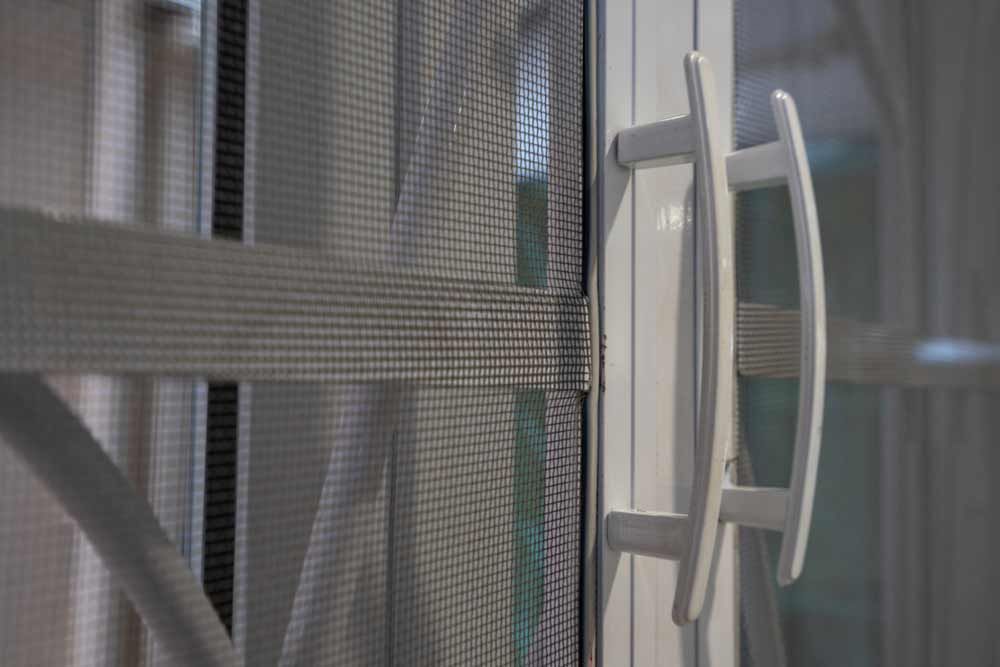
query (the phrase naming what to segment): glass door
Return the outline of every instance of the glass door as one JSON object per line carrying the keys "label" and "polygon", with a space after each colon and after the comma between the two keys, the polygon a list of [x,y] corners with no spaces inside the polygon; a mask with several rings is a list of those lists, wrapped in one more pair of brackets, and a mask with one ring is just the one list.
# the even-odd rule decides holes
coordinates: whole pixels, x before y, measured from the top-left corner
{"label": "glass door", "polygon": [[[597,2],[597,178],[601,346],[598,515],[601,519],[597,653],[604,664],[751,665],[992,665],[1000,651],[991,614],[1000,583],[991,564],[1000,536],[994,517],[1000,498],[990,481],[1000,462],[994,451],[1000,359],[998,182],[991,164],[1000,136],[990,115],[999,96],[989,46],[1000,12],[979,2],[909,4],[895,0],[697,0],[693,3]],[[792,512],[803,353],[802,322],[815,308],[802,301],[800,211],[788,171],[749,179],[740,166],[767,164],[767,149],[731,161],[732,152],[790,141],[780,130],[772,92],[786,90],[797,104],[802,134],[802,164],[811,172],[825,280],[825,379],[821,383],[823,425],[810,534],[800,578],[781,588],[782,520]],[[703,163],[712,158],[726,162],[724,206],[732,205],[734,387],[731,414],[711,426],[733,432],[716,478],[722,507],[699,508],[695,500],[703,490],[704,396],[718,403],[727,397],[705,392],[709,327],[718,324],[718,277],[704,242],[718,238],[704,194],[713,186]],[[717,530],[703,609],[686,618],[668,610],[683,585],[692,531],[710,523]],[[716,77],[708,84],[690,60],[686,80],[681,59],[694,48],[710,61]],[[767,521],[754,508],[747,486],[767,489],[755,498],[776,502]],[[720,521],[698,523],[702,510]],[[701,131],[705,116],[716,129]]]}
{"label": "glass door", "polygon": [[[767,96],[774,87],[788,90],[797,100],[815,187],[826,276],[828,355],[824,429],[810,541],[802,578],[787,589],[774,586],[779,534],[740,528],[740,656],[742,665],[986,665],[997,660],[994,602],[1000,584],[992,562],[1000,534],[995,517],[1000,497],[990,480],[1000,464],[995,445],[1000,327],[998,188],[992,161],[1000,134],[992,115],[999,94],[990,42],[999,14],[982,2],[920,3],[819,0],[735,0],[731,20],[734,27],[733,136],[737,149],[776,139]],[[736,196],[740,442],[737,473],[742,482],[778,486],[788,480],[797,413],[797,314],[799,303],[794,235],[787,191],[776,187]]]}

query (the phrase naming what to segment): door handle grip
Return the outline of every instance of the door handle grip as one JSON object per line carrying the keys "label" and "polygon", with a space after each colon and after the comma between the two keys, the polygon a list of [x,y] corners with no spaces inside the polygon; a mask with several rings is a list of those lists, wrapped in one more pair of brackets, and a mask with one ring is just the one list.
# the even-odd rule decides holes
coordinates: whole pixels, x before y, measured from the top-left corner
{"label": "door handle grip", "polygon": [[[784,532],[777,578],[782,586],[792,582],[801,574],[810,528],[821,440],[826,368],[826,314],[824,277],[816,203],[797,110],[791,96],[781,90],[773,92],[771,102],[779,137],[778,141],[730,153],[723,158],[712,74],[707,60],[695,51],[684,58],[691,114],[623,130],[617,136],[617,160],[623,165],[638,169],[693,161],[696,167],[700,229],[699,264],[703,269],[701,346],[702,354],[694,477],[688,515],[630,510],[611,510],[606,519],[607,541],[614,550],[680,561],[673,611],[674,622],[682,625],[697,618],[705,601],[719,521]],[[726,457],[730,449],[734,422],[735,336],[734,228],[730,192],[780,185],[789,186],[796,240],[802,317],[800,388],[792,474],[788,489],[723,485]]]}
{"label": "door handle grip", "polygon": [[[680,625],[696,619],[704,603],[718,529],[725,461],[732,441],[735,367],[735,309],[734,236],[731,199],[727,187],[723,141],[715,95],[715,85],[709,61],[698,52],[690,52],[684,62],[691,114],[625,130],[617,136],[617,157],[620,164],[638,168],[694,161],[698,186],[698,201],[700,265],[703,269],[700,383],[693,483],[688,515],[611,512],[608,518],[608,537],[611,548],[679,560],[679,572],[673,607],[673,620]],[[650,541],[649,521],[656,523],[653,531],[673,538]]]}
{"label": "door handle grip", "polygon": [[685,58],[686,77],[695,133],[695,167],[700,222],[704,287],[702,293],[701,369],[696,447],[694,455],[694,477],[688,517],[689,537],[686,550],[681,559],[672,613],[675,623],[682,624],[696,619],[703,605],[710,575],[719,521],[722,483],[733,434],[735,363],[735,311],[734,234],[732,204],[727,188],[720,117],[715,98],[715,83],[708,60],[696,51]]}
{"label": "door handle grip", "polygon": [[[792,96],[778,89],[771,96],[771,106],[778,132],[778,141],[735,152],[727,156],[727,175],[730,189],[736,191],[788,183],[796,242],[801,312],[799,401],[792,470],[781,528],[783,535],[777,577],[781,585],[791,584],[801,574],[810,530],[821,441],[824,406],[827,344],[826,327],[825,284],[817,209],[810,171],[796,106]],[[766,522],[752,510],[758,505],[736,502],[746,489],[738,487],[723,490],[723,520],[759,526]]]}

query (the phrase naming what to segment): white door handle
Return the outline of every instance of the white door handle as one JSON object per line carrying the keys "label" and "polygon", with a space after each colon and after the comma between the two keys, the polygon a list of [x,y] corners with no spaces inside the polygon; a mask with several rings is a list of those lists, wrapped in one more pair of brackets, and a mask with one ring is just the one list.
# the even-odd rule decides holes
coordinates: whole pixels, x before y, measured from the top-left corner
{"label": "white door handle", "polygon": [[700,614],[708,584],[719,519],[725,461],[732,440],[735,367],[735,308],[734,237],[731,197],[726,184],[722,135],[715,100],[715,84],[707,58],[694,51],[685,57],[685,70],[692,114],[626,130],[618,134],[617,158],[620,163],[637,168],[694,161],[698,185],[698,217],[701,230],[699,266],[704,267],[704,281],[701,341],[702,358],[693,486],[688,515],[650,514],[638,512],[610,512],[607,525],[609,545],[614,549],[679,560],[680,568],[672,615],[677,624],[689,623]]}
{"label": "white door handle", "polygon": [[[779,141],[725,155],[725,177],[712,74],[707,60],[695,51],[684,59],[692,114],[624,130],[618,136],[617,159],[633,169],[694,161],[698,180],[699,220],[705,231],[699,264],[704,270],[701,379],[694,479],[688,515],[629,510],[611,511],[606,522],[608,544],[614,550],[679,560],[680,568],[672,616],[679,625],[698,617],[706,594],[719,520],[784,532],[778,579],[781,584],[791,583],[801,571],[810,526],[821,433],[826,359],[826,327],[822,260],[814,195],[794,100],[779,90],[771,98],[779,135]],[[802,308],[801,383],[791,488],[724,487],[725,460],[734,433],[735,327],[734,231],[730,191],[744,190],[787,182],[790,189],[797,245]]]}
{"label": "white door handle", "polygon": [[[781,586],[793,582],[801,573],[809,535],[821,441],[824,404],[826,363],[826,313],[824,276],[818,218],[812,182],[796,106],[791,96],[779,90],[772,94],[771,103],[779,137],[778,141],[735,152],[727,156],[727,176],[730,190],[737,191],[788,183],[796,240],[800,295],[801,327],[799,400],[792,473],[788,490],[736,487],[724,489],[721,514],[723,520],[782,531],[783,537],[777,576]],[[769,498],[762,502],[755,498]]]}

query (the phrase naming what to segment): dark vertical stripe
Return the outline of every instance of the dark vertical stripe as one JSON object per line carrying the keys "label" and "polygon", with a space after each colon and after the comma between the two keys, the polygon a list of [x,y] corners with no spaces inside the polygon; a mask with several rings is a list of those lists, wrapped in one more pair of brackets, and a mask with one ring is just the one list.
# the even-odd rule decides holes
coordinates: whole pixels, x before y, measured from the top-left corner
{"label": "dark vertical stripe", "polygon": [[[212,228],[212,236],[240,241],[243,237],[245,165],[246,69],[247,32],[247,0],[220,0],[218,10],[216,104]],[[212,383],[208,386],[205,485],[203,580],[205,591],[227,629],[231,634],[234,588],[238,423],[239,384],[234,383]]]}
{"label": "dark vertical stripe", "polygon": [[231,633],[234,579],[236,507],[236,484],[238,409],[238,385],[234,383],[211,383],[208,390],[208,400],[204,524],[203,583],[205,591],[227,629]]}
{"label": "dark vertical stripe", "polygon": [[241,240],[243,235],[245,143],[247,0],[219,0],[217,44],[217,73],[213,211],[212,218],[213,236]]}
{"label": "dark vertical stripe", "polygon": [[386,511],[387,515],[386,580],[385,629],[385,663],[387,667],[394,665],[395,633],[396,620],[395,615],[396,597],[395,593],[398,562],[397,527],[397,507],[396,502],[399,495],[398,477],[399,463],[398,451],[399,445],[398,432],[391,438],[388,472],[388,494]]}

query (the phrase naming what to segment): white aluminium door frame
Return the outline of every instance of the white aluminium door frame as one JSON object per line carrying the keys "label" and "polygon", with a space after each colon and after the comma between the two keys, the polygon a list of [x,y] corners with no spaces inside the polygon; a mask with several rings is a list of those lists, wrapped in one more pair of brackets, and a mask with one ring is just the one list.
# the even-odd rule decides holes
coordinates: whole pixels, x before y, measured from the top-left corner
{"label": "white aluminium door frame", "polygon": [[[695,248],[701,230],[696,216],[694,171],[689,164],[632,173],[617,163],[615,137],[623,129],[689,113],[682,58],[696,47],[715,63],[718,108],[731,109],[732,0],[693,0],[685,2],[598,0],[596,8],[596,168],[595,241],[598,265],[598,298],[603,356],[597,425],[589,441],[597,443],[597,577],[596,664],[737,666],[739,638],[735,528],[720,525],[705,607],[697,622],[678,628],[670,615],[679,570],[676,562],[617,552],[608,546],[605,517],[613,509],[629,508],[685,513],[693,482],[699,344],[695,338],[701,309]],[[720,115],[720,151],[731,151],[729,116]]]}
{"label": "white aluminium door frame", "polygon": [[[598,664],[696,665],[700,659],[715,665],[736,665],[738,631],[735,598],[736,564],[732,529],[723,526],[713,568],[716,585],[698,622],[682,628],[674,625],[670,610],[679,569],[677,563],[610,550],[603,518],[614,509],[629,508],[685,513],[693,482],[698,361],[697,314],[700,310],[695,251],[698,234],[694,171],[688,164],[632,173],[617,163],[614,139],[620,130],[690,112],[682,60],[685,54],[698,46],[699,3],[621,2],[598,2],[597,105],[598,205],[599,293],[604,363],[598,438],[598,534]],[[720,75],[716,94],[721,108],[729,107],[728,78]],[[728,151],[728,126],[722,126],[720,151]]]}
{"label": "white aluminium door frame", "polygon": [[[679,626],[698,619],[706,597],[714,591],[718,606],[710,604],[706,632],[700,632],[693,659],[682,649],[681,662],[693,665],[709,654],[713,665],[737,663],[738,594],[733,536],[724,523],[783,531],[778,583],[790,584],[801,572],[809,530],[822,427],[826,361],[825,289],[815,200],[794,100],[777,90],[771,100],[779,139],[771,143],[731,153],[732,1],[695,0],[694,38],[720,54],[723,65],[721,85],[715,86],[705,56],[693,51],[684,60],[690,111],[648,120],[632,115],[631,124],[615,133],[608,124],[620,110],[613,95],[623,87],[624,62],[609,66],[618,44],[608,30],[597,65],[606,86],[600,87],[598,153],[605,157],[599,177],[602,328],[606,363],[625,361],[621,387],[633,391],[617,403],[603,399],[598,530],[603,530],[601,656],[606,662],[624,659],[626,649],[631,662],[648,662],[641,651],[646,638],[635,609],[644,602],[634,582],[615,607],[608,577],[619,574],[608,567],[627,555],[637,567],[645,556],[679,561],[672,617]],[[797,242],[801,307],[799,415],[792,475],[788,489],[743,487],[725,481],[728,458],[734,455],[736,342],[734,224],[729,193],[783,183],[789,186]],[[657,269],[642,262],[645,247],[636,244],[652,216],[635,207],[643,168],[687,164],[695,164],[697,201],[694,229],[699,236],[693,311],[675,308],[681,302],[668,281],[644,279]],[[689,361],[697,370],[697,429],[689,503],[665,510],[636,496],[636,479],[664,452],[683,455],[695,437],[644,422],[640,405],[651,394],[668,405],[694,388],[674,381],[666,395],[656,396],[663,384],[656,381],[659,346],[676,351],[691,326],[702,332],[700,347]],[[659,45],[642,45],[639,13],[652,10],[640,2],[629,7],[604,7],[605,26],[619,25],[621,40],[631,45],[632,102],[641,104],[641,61],[658,56]],[[621,199],[608,201],[608,188],[618,176],[609,162],[613,153],[619,164],[633,170],[632,211],[622,212]],[[676,332],[655,321],[644,327],[640,303],[652,300],[658,308],[673,307]],[[622,217],[631,224],[629,249],[619,249],[608,241]],[[676,487],[688,472],[683,463],[663,472],[663,485]],[[609,301],[609,285],[631,299],[630,309]],[[666,595],[653,591],[652,616],[666,605]],[[623,458],[631,465],[630,478],[615,475]],[[613,645],[617,626],[626,626],[630,635]],[[602,390],[616,377],[606,366],[602,371]],[[619,14],[631,11],[631,26],[614,23]],[[653,247],[672,243],[669,236],[648,239]],[[624,436],[629,450],[615,452],[614,442]],[[630,491],[627,500],[619,487],[627,484]],[[717,586],[710,581],[712,572],[718,572]],[[621,333],[615,346],[608,336]],[[723,104],[714,103],[721,88]],[[673,413],[675,425],[685,418]],[[642,344],[653,328],[651,343]],[[683,10],[673,6],[674,19]]]}

